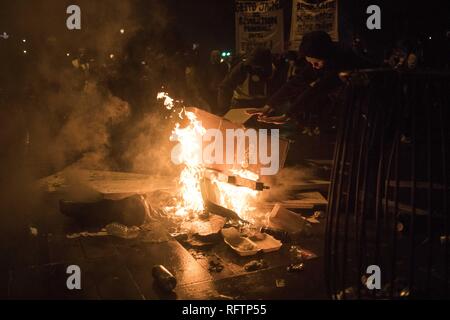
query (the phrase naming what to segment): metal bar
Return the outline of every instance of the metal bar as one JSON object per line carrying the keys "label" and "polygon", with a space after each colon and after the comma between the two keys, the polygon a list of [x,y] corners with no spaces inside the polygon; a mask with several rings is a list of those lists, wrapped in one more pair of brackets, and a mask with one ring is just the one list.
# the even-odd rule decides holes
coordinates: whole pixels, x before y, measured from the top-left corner
{"label": "metal bar", "polygon": [[[360,246],[358,246],[360,239],[359,231],[358,227],[360,219],[359,211],[361,198],[361,187],[363,174],[361,172],[365,170],[364,167],[365,162],[363,161],[364,157],[364,151],[367,146],[366,139],[369,126],[366,122],[362,120],[363,118],[361,113],[360,118],[360,122],[363,122],[362,127],[362,132],[361,136],[359,152],[358,159],[358,166],[357,170],[356,179],[354,203],[354,214],[355,246],[355,254],[357,258],[357,265],[360,266],[361,262],[359,261],[360,253]],[[357,292],[357,296],[360,300],[361,296],[361,283],[359,274],[356,273]]]}
{"label": "metal bar", "polygon": [[[433,152],[434,148],[432,146],[433,137],[432,136],[432,123],[433,105],[429,105],[427,115],[427,165],[428,185],[427,199],[428,205],[428,227],[427,231],[428,243],[428,251],[427,280],[427,291],[431,292],[432,273],[433,259],[433,195],[433,174],[432,170],[433,166]],[[426,96],[425,101],[431,101],[430,87],[428,88]]]}
{"label": "metal bar", "polygon": [[[349,108],[346,108],[346,113],[343,118],[346,119],[346,124],[343,132],[343,136],[342,151],[338,161],[335,164],[337,165],[338,173],[339,178],[337,182],[337,187],[336,191],[338,195],[342,195],[342,190],[345,177],[346,156],[347,154],[348,138],[352,122],[353,108],[353,104],[349,104]],[[336,219],[334,235],[333,262],[334,267],[340,269],[332,271],[339,273],[340,272],[344,273],[346,271],[341,269],[338,260],[340,258],[339,251],[340,231],[339,233],[341,218],[341,202],[342,196],[337,196],[335,208],[337,212]],[[345,284],[341,282],[341,286],[339,287],[343,293],[343,299],[346,299],[346,291]],[[354,101],[355,97],[354,92],[355,94],[354,87],[351,93],[352,95],[349,101]],[[336,279],[343,279],[340,277],[336,277]]]}
{"label": "metal bar", "polygon": [[363,157],[364,161],[363,168],[362,189],[361,198],[360,222],[358,226],[358,239],[357,244],[358,244],[357,267],[357,275],[359,279],[357,283],[358,287],[358,298],[361,298],[361,292],[362,284],[360,279],[361,275],[364,271],[364,264],[367,264],[367,257],[369,253],[367,250],[366,241],[366,221],[369,209],[367,198],[369,191],[369,167],[371,163],[370,160],[371,159],[370,155],[372,144],[371,138],[375,129],[374,127],[373,116],[374,113],[369,110],[367,117],[367,130],[364,143],[366,146],[364,149]]}
{"label": "metal bar", "polygon": [[397,230],[399,209],[398,205],[399,201],[399,169],[399,144],[400,140],[398,136],[395,142],[395,173],[396,187],[394,191],[394,203],[395,201],[393,217],[392,234],[392,245],[391,268],[390,291],[390,297],[393,298],[394,296],[394,291],[396,286],[395,281],[397,273],[397,248],[398,234]]}
{"label": "metal bar", "polygon": [[[342,117],[340,122],[336,144],[334,152],[334,160],[332,169],[330,189],[329,193],[330,197],[327,210],[326,235],[324,250],[325,252],[325,274],[327,289],[330,296],[334,299],[336,299],[336,292],[334,272],[332,243],[333,235],[332,236],[333,228],[333,223],[335,215],[335,200],[338,195],[337,194],[336,189],[338,177],[338,163],[340,159],[341,152],[342,138],[344,132],[344,128],[347,123],[345,117]],[[350,103],[347,103],[344,108],[344,114],[348,113],[347,109],[350,108]]]}
{"label": "metal bar", "polygon": [[[402,115],[404,114],[401,91],[403,79],[401,74],[397,80],[395,92],[395,98],[393,107],[395,111],[392,121],[397,123],[393,137],[393,141],[388,162],[385,180],[385,184],[384,197],[385,201],[384,206],[385,223],[384,228],[389,231],[389,218],[391,218],[393,222],[392,227],[393,232],[391,246],[392,250],[390,270],[390,289],[388,294],[390,299],[394,298],[395,281],[396,271],[396,263],[397,257],[396,250],[397,224],[398,216],[397,218],[398,210],[398,194],[399,172],[399,152],[400,130],[402,124]],[[391,217],[389,213],[389,193],[390,189],[389,188],[391,182],[393,162],[394,164],[395,180],[394,199],[397,210]]]}
{"label": "metal bar", "polygon": [[362,102],[360,98],[356,106],[351,114],[352,131],[349,130],[349,134],[347,138],[349,139],[350,148],[350,158],[349,163],[347,184],[346,193],[347,195],[345,203],[344,216],[344,225],[343,236],[344,234],[342,253],[342,282],[344,286],[344,291],[346,286],[347,280],[348,256],[348,244],[349,234],[350,212],[350,208],[352,197],[352,189],[354,188],[353,183],[355,174],[355,170],[352,169],[357,159],[358,152],[357,154],[358,135],[355,134],[355,132],[359,127],[361,119]]}
{"label": "metal bar", "polygon": [[[375,249],[374,264],[380,266],[380,244],[382,221],[384,221],[381,216],[382,212],[383,177],[385,176],[384,169],[385,146],[386,134],[386,128],[389,123],[389,115],[392,110],[390,110],[390,104],[385,104],[379,101],[379,108],[384,111],[378,113],[378,120],[380,124],[380,132],[376,131],[380,138],[379,146],[377,148],[379,156],[378,159],[378,170],[376,184],[375,209]],[[389,92],[392,88],[391,79],[390,77],[385,77],[383,85],[383,92]],[[373,290],[373,296],[375,299],[376,292]]]}
{"label": "metal bar", "polygon": [[[402,289],[409,289],[409,298],[416,298],[420,294],[428,293],[428,297],[449,297],[449,242],[445,240],[440,247],[445,256],[440,256],[435,249],[438,229],[446,236],[450,235],[448,204],[449,195],[448,178],[448,159],[449,140],[447,124],[450,93],[450,74],[388,72],[368,71],[372,84],[361,89],[349,84],[343,125],[335,151],[335,163],[332,174],[327,222],[326,257],[328,288],[333,297],[353,298],[345,290],[349,287],[356,288],[357,298],[378,297],[403,298],[407,295],[398,295]],[[373,262],[380,266],[390,285],[388,292],[382,291],[377,294],[364,289],[361,279],[366,267]],[[436,291],[435,281],[444,282],[445,291]],[[406,220],[402,230],[396,230],[404,214]],[[412,141],[400,140],[402,132]],[[438,274],[444,264],[445,276]],[[358,118],[367,111],[365,120]],[[400,282],[405,277],[406,287]]]}
{"label": "metal bar", "polygon": [[[444,187],[443,202],[443,211],[445,215],[445,222],[444,231],[446,231],[445,235],[447,238],[450,234],[450,225],[449,220],[450,218],[450,214],[448,210],[448,201],[449,197],[448,186],[448,165],[447,161],[448,139],[449,139],[448,132],[446,126],[446,122],[448,111],[448,107],[450,106],[449,99],[449,95],[450,85],[447,84],[447,90],[443,90],[446,94],[442,104],[440,104],[439,112],[440,118],[441,149],[442,157],[443,183]],[[445,246],[444,270],[445,276],[444,291],[447,298],[449,295],[449,269],[450,267],[449,262],[450,250],[449,241],[446,237]]]}
{"label": "metal bar", "polygon": [[416,183],[417,179],[416,174],[416,161],[417,155],[416,151],[417,145],[416,118],[416,113],[417,111],[416,106],[415,93],[418,92],[417,85],[417,77],[413,77],[411,85],[410,96],[408,97],[410,110],[411,120],[411,176],[412,186],[411,190],[410,201],[412,209],[409,232],[410,237],[409,238],[410,253],[409,260],[409,289],[412,294],[414,290],[415,272],[415,242],[416,236],[415,232],[416,216]]}

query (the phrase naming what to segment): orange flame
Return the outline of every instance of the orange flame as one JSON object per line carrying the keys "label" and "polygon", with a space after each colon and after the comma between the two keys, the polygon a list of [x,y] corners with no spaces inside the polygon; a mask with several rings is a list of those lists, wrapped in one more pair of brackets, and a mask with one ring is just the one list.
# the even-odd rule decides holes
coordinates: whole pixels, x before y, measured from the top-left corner
{"label": "orange flame", "polygon": [[[175,208],[169,208],[177,216],[186,217],[192,214],[196,216],[204,212],[205,208],[201,187],[201,183],[203,179],[206,168],[202,158],[202,138],[206,131],[194,113],[186,111],[184,108],[177,114],[182,119],[187,118],[189,123],[187,127],[183,128],[177,123],[172,133],[171,140],[179,143],[176,155],[176,161],[184,166],[178,181],[179,188],[178,193],[179,200]],[[260,192],[245,187],[241,187],[229,184],[214,178],[211,182],[217,187],[219,196],[217,200],[217,204],[233,211],[242,218],[248,221],[252,221],[252,212],[255,211],[254,205]],[[232,170],[232,174],[256,181],[259,180],[258,174],[242,169],[240,170]],[[164,99],[168,106],[173,106],[173,100],[166,93],[160,93],[157,99]]]}

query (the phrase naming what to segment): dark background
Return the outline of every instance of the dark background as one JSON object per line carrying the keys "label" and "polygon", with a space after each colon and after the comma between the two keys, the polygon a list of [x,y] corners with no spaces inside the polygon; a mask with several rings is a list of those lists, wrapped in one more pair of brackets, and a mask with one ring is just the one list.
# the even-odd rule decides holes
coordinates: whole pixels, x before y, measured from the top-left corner
{"label": "dark background", "polygon": [[[179,43],[187,46],[197,41],[205,48],[233,49],[234,45],[234,0],[159,0],[146,0],[111,1],[103,0],[92,1],[42,0],[23,0],[11,1],[1,0],[0,5],[0,32],[5,31],[11,35],[11,39],[25,37],[36,39],[53,35],[55,36],[70,35],[70,43],[74,45],[82,45],[87,33],[94,34],[99,31],[98,25],[109,23],[108,14],[116,7],[117,11],[112,25],[119,29],[131,20],[145,30],[150,31],[163,26],[169,29],[172,35]],[[341,0],[339,5],[341,40],[348,41],[355,32],[360,33],[369,44],[374,46],[391,45],[396,39],[421,34],[444,36],[446,30],[450,29],[450,18],[449,1],[442,0],[418,1],[399,0],[391,1]],[[65,27],[66,14],[65,10],[69,4],[79,4],[82,10],[82,31],[68,31]],[[366,8],[372,4],[380,5],[382,12],[382,31],[368,31],[365,26],[367,17]],[[288,40],[290,26],[291,0],[281,0],[285,13],[285,33]],[[121,17],[119,13],[125,3],[130,9]]]}
{"label": "dark background", "polygon": [[[108,112],[103,116],[102,110],[111,111],[119,99],[112,99],[111,95],[121,98],[135,111],[151,109],[155,99],[151,89],[160,89],[161,76],[183,80],[184,70],[172,73],[158,66],[172,67],[178,64],[176,52],[185,52],[195,42],[200,44],[205,56],[210,49],[233,49],[235,40],[234,27],[234,0],[0,0],[0,34],[6,33],[10,36],[8,40],[0,39],[0,219],[0,251],[5,245],[11,254],[15,254],[15,246],[29,233],[27,226],[33,219],[34,194],[30,188],[37,179],[58,171],[75,162],[80,154],[106,150],[119,158],[132,147],[138,146],[159,149],[167,137],[150,139],[143,135],[142,140],[136,139],[143,132],[153,133],[160,125],[154,117],[148,117],[146,124],[129,118],[123,125],[123,129],[109,130]],[[340,32],[342,41],[350,45],[353,35],[359,34],[372,55],[379,58],[399,40],[411,37],[431,38],[427,45],[433,47],[432,53],[440,56],[448,54],[438,45],[447,42],[446,34],[450,28],[449,0],[414,1],[410,0],[340,0]],[[71,62],[81,48],[87,49],[101,68],[100,72],[86,75],[72,67]],[[370,31],[366,29],[366,7],[377,3],[382,9],[382,30]],[[69,31],[66,27],[66,7],[74,3],[81,7],[82,31]],[[289,37],[291,0],[281,0],[285,13],[285,36]],[[89,81],[100,84],[91,94],[84,92],[84,84]],[[139,66],[146,53],[151,71],[145,72]],[[100,132],[112,143],[104,148],[102,139],[94,139]],[[67,128],[68,120],[76,120],[75,134]],[[109,66],[111,53],[118,57],[116,68]],[[145,158],[144,165],[158,163],[154,158]],[[131,56],[127,62],[121,65],[120,57]],[[78,136],[79,132],[85,139],[80,146]],[[121,27],[126,30],[125,34],[120,33]],[[144,52],[149,48],[153,53]],[[5,262],[9,259],[2,254]]]}

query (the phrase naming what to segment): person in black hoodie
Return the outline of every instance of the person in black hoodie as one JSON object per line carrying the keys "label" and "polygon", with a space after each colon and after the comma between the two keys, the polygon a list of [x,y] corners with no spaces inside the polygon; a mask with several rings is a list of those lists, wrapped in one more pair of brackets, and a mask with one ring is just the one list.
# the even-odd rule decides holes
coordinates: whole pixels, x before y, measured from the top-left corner
{"label": "person in black hoodie", "polygon": [[373,66],[372,64],[358,56],[349,48],[344,48],[333,42],[328,34],[322,31],[316,31],[305,35],[300,46],[299,51],[302,63],[295,77],[288,82],[270,98],[263,109],[259,109],[248,110],[248,113],[259,115],[259,121],[262,122],[276,124],[286,124],[290,119],[298,120],[302,114],[308,113],[313,111],[318,114],[325,114],[324,109],[332,103],[333,96],[343,84],[339,77],[339,73],[346,70],[350,70],[367,68]]}

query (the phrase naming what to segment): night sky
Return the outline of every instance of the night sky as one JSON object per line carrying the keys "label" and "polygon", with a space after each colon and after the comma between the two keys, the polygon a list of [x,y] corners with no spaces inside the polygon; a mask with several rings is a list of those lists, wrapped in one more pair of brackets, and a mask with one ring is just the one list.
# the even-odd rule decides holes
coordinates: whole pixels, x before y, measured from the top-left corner
{"label": "night sky", "polygon": [[[93,0],[21,0],[11,1],[1,0],[0,11],[0,33],[6,32],[11,35],[11,40],[25,38],[29,39],[29,43],[39,47],[50,38],[58,40],[58,45],[65,50],[75,50],[81,47],[105,47],[120,46],[137,32],[145,33],[153,46],[171,48],[167,50],[184,50],[191,47],[193,43],[200,43],[205,52],[214,49],[233,49],[235,41],[234,20],[234,0],[131,0],[127,1]],[[420,36],[444,37],[447,30],[450,30],[450,0],[432,0],[425,2],[402,0],[391,1],[385,0],[340,0],[340,40],[349,44],[354,34],[360,34],[369,49],[380,54],[386,48],[392,47],[398,39]],[[82,11],[82,31],[68,31],[65,26],[67,15],[65,11],[69,4],[78,4]],[[382,31],[368,31],[365,24],[367,18],[366,9],[369,4],[379,4],[382,10]],[[285,10],[285,36],[288,41],[290,26],[291,0],[280,0]],[[128,33],[122,37],[118,32],[124,26]]]}
{"label": "night sky", "polygon": [[[13,32],[36,34],[42,32],[49,32],[58,33],[57,26],[62,26],[60,32],[64,32],[64,23],[66,18],[65,9],[69,4],[80,4],[84,25],[87,30],[94,23],[100,22],[105,13],[103,8],[121,8],[125,2],[131,6],[134,17],[145,25],[155,8],[162,10],[173,28],[177,29],[188,41],[201,40],[208,43],[215,43],[230,46],[234,41],[234,0],[138,0],[122,1],[100,0],[93,1],[83,0],[74,1],[68,0],[18,0],[12,1],[2,0],[0,6],[0,30]],[[347,21],[347,25],[354,25],[355,30],[364,27],[365,9],[369,4],[378,4],[382,7],[384,29],[388,32],[393,33],[403,32],[405,29],[417,31],[417,30],[438,29],[449,27],[450,21],[449,1],[441,0],[432,0],[425,2],[402,0],[393,1],[341,0],[341,12]],[[286,20],[287,27],[290,19],[289,14],[291,1],[287,0],[280,1],[286,9]],[[116,20],[118,24],[127,19],[127,12],[123,17]]]}

